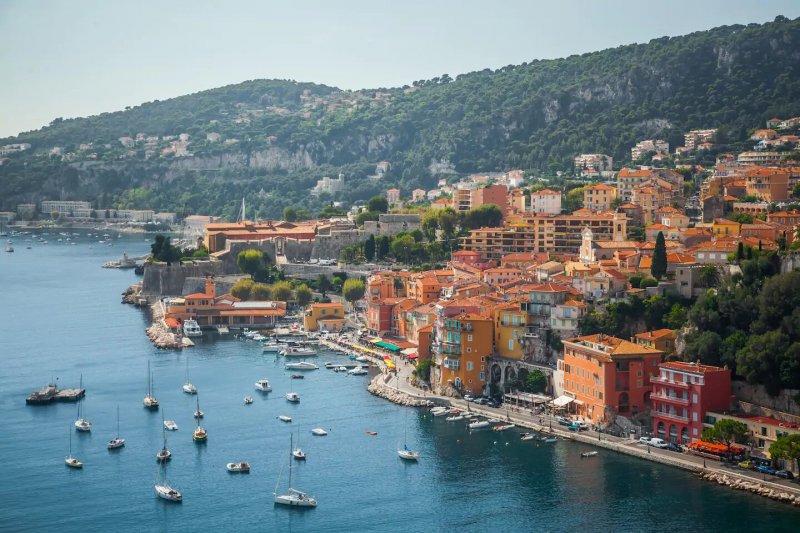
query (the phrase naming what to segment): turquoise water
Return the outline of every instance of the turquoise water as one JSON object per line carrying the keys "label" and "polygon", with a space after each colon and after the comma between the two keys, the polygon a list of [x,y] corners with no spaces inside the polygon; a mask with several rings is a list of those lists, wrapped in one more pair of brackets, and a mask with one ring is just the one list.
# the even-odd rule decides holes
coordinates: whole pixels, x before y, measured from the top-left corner
{"label": "turquoise water", "polygon": [[[142,311],[120,304],[120,292],[136,279],[133,272],[101,269],[100,264],[123,254],[140,255],[149,248],[142,236],[122,236],[109,248],[81,235],[76,246],[57,244],[51,235],[48,247],[35,243],[27,250],[22,239],[15,238],[16,253],[0,255],[1,304],[0,309],[0,410],[4,418],[0,455],[8,460],[0,478],[0,530],[121,531],[510,531],[649,531],[662,530],[737,531],[796,531],[800,510],[700,481],[685,472],[606,451],[592,459],[580,460],[581,446],[566,442],[546,446],[518,440],[516,433],[467,432],[463,427],[425,416],[425,412],[396,406],[366,393],[366,377],[347,376],[323,369],[307,373],[305,380],[290,380],[281,360],[261,354],[256,344],[208,337],[184,352],[156,351],[143,334],[149,320]],[[148,360],[155,374],[155,391],[167,419],[175,419],[180,430],[166,433],[174,457],[167,467],[168,480],[185,495],[179,506],[156,498],[152,490],[158,467],[153,456],[162,444],[161,413],[143,409]],[[25,395],[58,376],[61,386],[77,386],[81,375],[88,392],[83,406],[94,427],[90,435],[74,432],[76,405],[25,406]],[[295,468],[293,484],[318,498],[319,508],[303,511],[274,507],[271,497],[282,468],[285,489],[290,431],[298,438],[309,459]],[[188,358],[190,379],[197,386],[209,436],[207,445],[192,442],[194,398],[181,392]],[[406,426],[409,445],[422,453],[418,465],[401,462],[395,451]],[[62,461],[68,450],[68,432],[72,432],[73,454],[86,464],[81,471],[68,469]],[[104,445],[115,435],[117,404],[125,448],[109,452]],[[250,475],[232,475],[225,471],[225,462],[250,461]],[[252,385],[260,376],[270,379],[274,392],[260,395]],[[285,402],[284,393],[293,390],[302,395],[299,405]],[[331,430],[327,437],[311,437],[313,426]],[[294,418],[288,425],[275,418],[284,413]],[[255,397],[254,405],[243,405],[245,394]],[[318,362],[342,360],[325,353]]]}

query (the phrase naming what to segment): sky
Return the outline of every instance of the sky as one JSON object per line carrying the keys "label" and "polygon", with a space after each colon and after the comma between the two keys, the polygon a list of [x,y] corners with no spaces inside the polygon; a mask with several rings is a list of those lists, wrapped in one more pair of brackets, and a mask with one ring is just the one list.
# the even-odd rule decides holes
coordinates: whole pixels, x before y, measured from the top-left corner
{"label": "sky", "polygon": [[347,89],[394,87],[445,74],[452,75],[539,59],[555,58],[726,25],[770,21],[780,14],[792,19],[800,17],[800,0],[675,0],[659,3],[624,0],[259,0],[167,0],[0,0],[0,138],[41,127],[58,117],[87,116],[252,79],[275,78],[321,83]]}

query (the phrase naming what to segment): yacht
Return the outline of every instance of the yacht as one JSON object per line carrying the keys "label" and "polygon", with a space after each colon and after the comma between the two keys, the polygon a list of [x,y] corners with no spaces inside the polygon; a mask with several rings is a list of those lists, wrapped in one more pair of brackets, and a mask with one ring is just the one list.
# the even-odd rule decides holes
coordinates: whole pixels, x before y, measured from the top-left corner
{"label": "yacht", "polygon": [[123,447],[125,443],[125,439],[119,436],[119,406],[117,406],[117,432],[116,437],[110,440],[107,445],[107,449],[117,449]]}
{"label": "yacht", "polygon": [[279,415],[277,418],[282,421],[288,423],[292,421],[292,418],[288,416],[284,415]]}
{"label": "yacht", "polygon": [[468,428],[471,430],[475,430],[488,428],[490,426],[490,422],[483,420],[485,421],[478,421],[472,422],[468,424]]}
{"label": "yacht", "polygon": [[157,462],[162,463],[170,460],[172,456],[171,451],[167,447],[167,442],[166,433],[164,425],[164,421],[163,412],[162,413],[162,426],[163,444],[162,449],[157,452],[156,456]]}
{"label": "yacht", "polygon": [[189,382],[186,382],[182,387],[183,392],[189,394],[196,394],[197,390],[196,386]]}
{"label": "yacht", "polygon": [[303,362],[291,363],[287,363],[285,366],[286,369],[301,370],[314,370],[320,368],[315,364],[310,362],[302,361]]}
{"label": "yacht", "polygon": [[202,336],[202,331],[197,321],[193,319],[186,319],[183,324],[183,331],[186,336],[191,337],[197,337]]}
{"label": "yacht", "polygon": [[285,395],[287,401],[293,402],[296,403],[300,401],[300,395],[295,392],[290,392]]}
{"label": "yacht", "polygon": [[317,503],[316,499],[299,490],[292,487],[292,458],[293,446],[290,436],[289,480],[287,490],[285,494],[278,494],[277,491],[280,480],[280,474],[273,495],[275,504],[285,505],[295,507],[316,507]]}
{"label": "yacht", "polygon": [[361,366],[358,366],[346,372],[350,375],[364,375],[369,374],[367,370]]}
{"label": "yacht", "polygon": [[175,421],[171,420],[165,420],[163,423],[165,429],[171,431],[176,431],[178,430],[178,426]]}
{"label": "yacht", "polygon": [[150,370],[150,363],[148,360],[148,390],[143,400],[143,404],[147,409],[155,410],[159,408],[159,403],[153,393],[152,380],[152,374]]}
{"label": "yacht", "polygon": [[282,350],[279,354],[285,357],[308,357],[315,356],[318,354],[312,349],[304,346],[292,347],[291,346]]}
{"label": "yacht", "polygon": [[[92,428],[92,425],[90,421],[82,416],[82,412],[81,407],[82,402],[78,402],[78,416],[74,424],[77,431],[86,432],[90,432]],[[82,383],[80,388],[82,389]]]}
{"label": "yacht", "polygon": [[321,428],[315,428],[311,430],[311,433],[316,436],[325,436],[328,434],[327,431]]}
{"label": "yacht", "polygon": [[226,468],[228,472],[235,473],[250,473],[250,467],[249,463],[245,462],[240,462],[238,463],[227,463]]}
{"label": "yacht", "polygon": [[65,459],[65,463],[68,467],[77,469],[81,469],[83,467],[83,463],[77,459],[72,456],[72,449],[71,445],[72,441],[72,433],[73,432],[69,431],[69,455]]}
{"label": "yacht", "polygon": [[160,498],[170,501],[177,502],[182,502],[182,496],[181,492],[171,487],[165,480],[163,483],[156,483],[154,486],[156,495]]}
{"label": "yacht", "polygon": [[256,390],[258,390],[262,392],[268,392],[273,391],[269,382],[266,378],[262,378],[255,382],[255,386]]}
{"label": "yacht", "polygon": [[275,341],[267,341],[262,344],[262,353],[278,353],[281,351],[281,347],[279,343]]}

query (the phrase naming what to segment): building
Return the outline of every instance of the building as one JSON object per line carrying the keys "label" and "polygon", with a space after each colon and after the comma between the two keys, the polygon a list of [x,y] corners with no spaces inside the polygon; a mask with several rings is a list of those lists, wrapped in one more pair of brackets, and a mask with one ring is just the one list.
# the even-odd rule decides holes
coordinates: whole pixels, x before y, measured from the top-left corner
{"label": "building", "polygon": [[508,192],[508,188],[504,185],[496,184],[483,187],[477,187],[473,184],[463,187],[453,190],[452,206],[456,211],[463,212],[479,207],[483,205],[492,204],[497,205],[503,213],[504,218],[508,213],[509,209]]}
{"label": "building", "polygon": [[261,328],[274,327],[278,319],[286,315],[286,306],[285,302],[261,301],[241,301],[229,294],[216,296],[216,288],[213,278],[206,278],[204,292],[191,294],[178,298],[165,299],[165,323],[174,329],[180,327],[183,322],[188,319],[196,320],[201,327],[209,327],[224,326],[236,328]]}
{"label": "building", "polygon": [[578,255],[582,240],[581,231],[589,227],[598,240],[624,240],[627,234],[627,217],[622,213],[598,213],[587,210],[579,210],[569,215],[514,215],[509,217],[501,228],[482,228],[470,231],[469,235],[462,238],[462,249],[479,252],[486,259],[499,260],[505,255],[512,253],[539,253],[546,252],[558,255]]}
{"label": "building", "polygon": [[435,360],[441,371],[440,385],[450,384],[458,390],[476,395],[484,394],[487,380],[486,364],[493,352],[493,329],[492,319],[488,316],[472,313],[460,313],[444,320],[441,342],[433,351]]}
{"label": "building", "polygon": [[324,193],[332,195],[345,190],[345,180],[343,174],[339,174],[337,178],[331,178],[326,176],[317,181],[317,183],[311,191],[312,194],[317,195]]}
{"label": "building", "polygon": [[773,222],[792,227],[800,224],[800,211],[796,210],[792,210],[790,211],[783,211],[772,213],[767,215],[767,222]]}
{"label": "building", "polygon": [[639,345],[662,351],[666,353],[673,352],[675,348],[675,341],[677,336],[675,331],[667,328],[657,330],[649,331],[642,333],[636,334],[634,340]]}
{"label": "building", "polygon": [[684,135],[684,146],[690,150],[694,150],[698,149],[700,144],[705,143],[713,143],[716,139],[718,129],[700,129],[696,130],[692,130]]}
{"label": "building", "polygon": [[560,192],[547,189],[542,190],[531,193],[530,198],[530,211],[534,213],[547,214],[551,214],[556,215],[561,213],[561,196]]}
{"label": "building", "polygon": [[322,225],[320,221],[307,221],[294,223],[266,221],[256,223],[248,221],[227,223],[225,222],[209,223],[205,225],[204,243],[210,253],[225,250],[228,242],[233,241],[257,242],[262,241],[273,241],[290,239],[303,240],[314,240]]}
{"label": "building", "polygon": [[652,389],[651,376],[657,375],[663,352],[603,334],[598,334],[564,340],[564,358],[558,362],[558,368],[564,372],[563,392],[576,404],[576,412],[601,426],[610,424],[617,415],[628,417],[644,412],[649,408],[649,397]]}
{"label": "building", "polygon": [[520,304],[517,300],[496,306],[494,313],[494,339],[495,355],[506,359],[521,360],[525,357],[524,340],[527,332],[526,327],[528,315],[526,311],[522,309]]}
{"label": "building", "polygon": [[765,458],[770,458],[769,449],[777,440],[780,436],[800,434],[800,427],[796,421],[784,420],[770,416],[763,416],[724,412],[727,408],[717,408],[719,409],[708,410],[703,420],[705,427],[710,427],[719,420],[728,419],[740,422],[746,425],[749,434],[753,440],[755,446],[750,455],[761,455]]}
{"label": "building", "polygon": [[28,203],[24,203],[22,204],[17,204],[16,209],[16,213],[21,216],[28,216],[28,217],[32,216],[36,213],[37,209],[36,208],[36,204]]}
{"label": "building", "polygon": [[412,192],[412,201],[413,203],[417,203],[424,202],[426,199],[426,190],[422,189],[417,188],[419,189],[414,189]]}
{"label": "building", "polygon": [[785,154],[781,152],[773,151],[748,151],[742,152],[737,156],[737,162],[742,165],[770,165],[779,163]]}
{"label": "building", "polygon": [[644,140],[637,143],[631,150],[631,157],[632,161],[635,161],[650,153],[661,154],[669,154],[669,142],[662,140]]}
{"label": "building", "polygon": [[584,208],[594,211],[607,211],[612,209],[612,203],[617,199],[617,188],[603,184],[596,185],[588,186],[583,188],[583,204]]}
{"label": "building", "polygon": [[50,200],[40,202],[40,212],[49,215],[52,213],[57,212],[59,217],[72,217],[76,210],[92,210],[91,202],[85,201],[48,201]]}
{"label": "building", "polygon": [[396,188],[391,188],[386,191],[386,198],[389,205],[395,205],[400,203],[400,190]]}
{"label": "building", "polygon": [[788,198],[789,171],[783,169],[769,168],[754,166],[749,168],[745,171],[746,189],[746,194],[758,197],[760,200],[771,203],[774,202],[785,202]]}
{"label": "building", "polygon": [[550,329],[562,339],[567,338],[571,338],[578,334],[580,329],[579,324],[580,320],[585,316],[588,310],[588,306],[586,303],[572,299],[568,299],[561,303],[551,307],[550,325]]}
{"label": "building", "polygon": [[575,173],[585,176],[600,175],[604,172],[608,172],[612,171],[613,163],[613,157],[603,154],[580,154],[574,158],[574,163]]}
{"label": "building", "polygon": [[304,314],[303,324],[305,332],[318,331],[340,331],[345,324],[344,307],[342,303],[312,303],[306,310]]}
{"label": "building", "polygon": [[649,398],[652,403],[651,415],[653,419],[653,434],[668,442],[684,444],[697,441],[702,437],[707,411],[728,411],[732,400],[731,387],[731,370],[718,367],[684,362],[673,361],[661,363],[658,368],[658,375],[652,378],[652,391]]}
{"label": "building", "polygon": [[421,222],[419,213],[383,213],[378,216],[378,221],[365,221],[362,230],[364,235],[373,235],[377,236],[381,235],[390,236],[403,232],[411,232],[421,228]]}

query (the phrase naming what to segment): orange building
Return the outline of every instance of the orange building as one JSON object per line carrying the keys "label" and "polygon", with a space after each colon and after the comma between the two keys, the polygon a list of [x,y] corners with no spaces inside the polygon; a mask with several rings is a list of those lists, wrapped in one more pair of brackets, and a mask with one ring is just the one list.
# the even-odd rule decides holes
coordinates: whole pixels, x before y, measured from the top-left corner
{"label": "orange building", "polygon": [[789,172],[784,169],[769,168],[757,166],[754,166],[747,169],[745,173],[746,187],[746,193],[767,202],[782,202],[788,200],[788,194]]}
{"label": "orange building", "polygon": [[443,335],[436,356],[436,361],[441,370],[441,385],[452,384],[456,389],[478,395],[483,393],[486,385],[486,371],[487,359],[492,356],[493,341],[492,318],[479,314],[461,313],[444,320]]}
{"label": "orange building", "polygon": [[604,184],[597,184],[583,188],[583,204],[584,208],[594,211],[607,211],[611,209],[612,203],[617,197],[617,188]]}
{"label": "orange building", "polygon": [[668,329],[664,329],[654,330],[641,333],[635,335],[635,342],[641,346],[658,350],[665,352],[673,352],[675,347],[676,333],[674,330]]}
{"label": "orange building", "polygon": [[657,375],[663,352],[614,337],[600,334],[564,340],[564,359],[557,364],[564,374],[563,394],[572,398],[577,405],[577,413],[589,419],[596,424],[608,424],[615,415],[633,416],[650,408],[649,395],[652,389],[651,376]]}
{"label": "orange building", "polygon": [[208,249],[209,253],[225,250],[227,241],[250,241],[254,242],[281,239],[313,240],[323,221],[309,221],[293,223],[287,222],[276,222],[268,221],[255,223],[248,221],[230,223],[215,223],[207,224],[205,228],[204,243]]}

